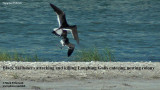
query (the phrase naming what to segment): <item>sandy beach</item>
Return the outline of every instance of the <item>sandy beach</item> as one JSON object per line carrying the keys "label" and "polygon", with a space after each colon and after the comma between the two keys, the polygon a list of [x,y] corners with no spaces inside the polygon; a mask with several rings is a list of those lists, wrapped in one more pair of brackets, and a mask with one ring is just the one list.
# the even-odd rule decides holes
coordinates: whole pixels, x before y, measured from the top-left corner
{"label": "sandy beach", "polygon": [[[8,62],[0,62],[0,90],[129,90],[159,90],[160,86],[159,84],[160,82],[160,63],[158,62],[10,62],[6,61]],[[20,87],[17,86],[19,85]]]}

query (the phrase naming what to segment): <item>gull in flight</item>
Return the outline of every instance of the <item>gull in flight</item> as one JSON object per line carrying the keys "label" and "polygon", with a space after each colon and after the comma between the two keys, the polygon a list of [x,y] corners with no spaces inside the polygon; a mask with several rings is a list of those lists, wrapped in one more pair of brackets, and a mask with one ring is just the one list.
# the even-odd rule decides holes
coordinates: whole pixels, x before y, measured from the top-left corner
{"label": "gull in flight", "polygon": [[77,30],[77,26],[75,25],[69,25],[66,20],[65,15],[65,13],[57,7],[55,5],[51,4],[50,5],[56,13],[57,14],[57,18],[59,26],[59,28],[54,28],[52,33],[56,35],[57,36],[61,37],[63,39],[59,42],[62,44],[62,47],[65,46],[69,47],[68,48],[68,57],[71,56],[72,52],[73,53],[75,46],[75,45],[70,43],[68,38],[67,37],[67,33],[70,32],[72,33],[73,37],[79,45],[79,39]]}

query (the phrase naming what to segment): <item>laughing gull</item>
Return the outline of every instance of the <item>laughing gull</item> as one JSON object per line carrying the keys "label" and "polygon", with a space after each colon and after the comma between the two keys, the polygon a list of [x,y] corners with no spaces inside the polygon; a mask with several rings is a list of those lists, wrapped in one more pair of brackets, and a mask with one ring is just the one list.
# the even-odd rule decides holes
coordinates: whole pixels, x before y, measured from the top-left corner
{"label": "laughing gull", "polygon": [[68,57],[73,53],[75,46],[75,45],[70,43],[68,38],[67,37],[67,33],[70,31],[72,33],[73,37],[77,42],[79,45],[79,39],[77,30],[77,26],[75,25],[71,25],[73,26],[68,25],[68,24],[65,17],[65,13],[57,7],[55,5],[51,4],[50,5],[56,13],[57,15],[58,22],[59,24],[59,28],[57,28],[53,29],[53,32],[51,32],[57,36],[61,37],[63,39],[59,42],[62,44],[62,47],[65,46],[69,47],[68,48]]}

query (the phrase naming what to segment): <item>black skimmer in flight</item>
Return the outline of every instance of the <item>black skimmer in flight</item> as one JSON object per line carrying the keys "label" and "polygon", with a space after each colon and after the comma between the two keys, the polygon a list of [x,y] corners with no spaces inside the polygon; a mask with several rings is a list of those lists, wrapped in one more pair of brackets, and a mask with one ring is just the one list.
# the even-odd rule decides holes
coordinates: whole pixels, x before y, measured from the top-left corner
{"label": "black skimmer in flight", "polygon": [[59,36],[63,39],[59,42],[61,42],[63,48],[63,46],[68,46],[68,57],[73,53],[75,46],[75,45],[70,43],[68,38],[67,37],[67,33],[70,31],[72,33],[73,37],[77,42],[79,45],[79,39],[77,30],[77,26],[75,25],[71,25],[73,26],[68,25],[68,24],[65,17],[65,13],[57,7],[55,5],[51,4],[50,5],[56,13],[57,15],[58,22],[59,24],[59,28],[57,28],[53,29],[53,32],[51,32],[57,36]]}

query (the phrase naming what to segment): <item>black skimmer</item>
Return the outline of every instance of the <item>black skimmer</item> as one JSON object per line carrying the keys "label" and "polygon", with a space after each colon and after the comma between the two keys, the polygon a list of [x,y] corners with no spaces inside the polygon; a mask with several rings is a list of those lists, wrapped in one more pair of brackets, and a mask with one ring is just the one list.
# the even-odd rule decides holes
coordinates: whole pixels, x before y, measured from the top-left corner
{"label": "black skimmer", "polygon": [[50,5],[56,13],[57,15],[58,22],[59,24],[59,28],[57,28],[53,29],[53,32],[51,32],[57,36],[61,37],[63,39],[59,42],[61,42],[63,48],[63,46],[68,46],[68,57],[71,56],[72,52],[73,53],[75,46],[75,45],[70,43],[68,38],[67,37],[68,30],[69,31],[72,33],[73,37],[77,42],[79,45],[79,39],[77,30],[77,26],[76,25],[72,25],[72,26],[68,24],[65,17],[65,13],[57,7],[55,5],[51,4]]}

